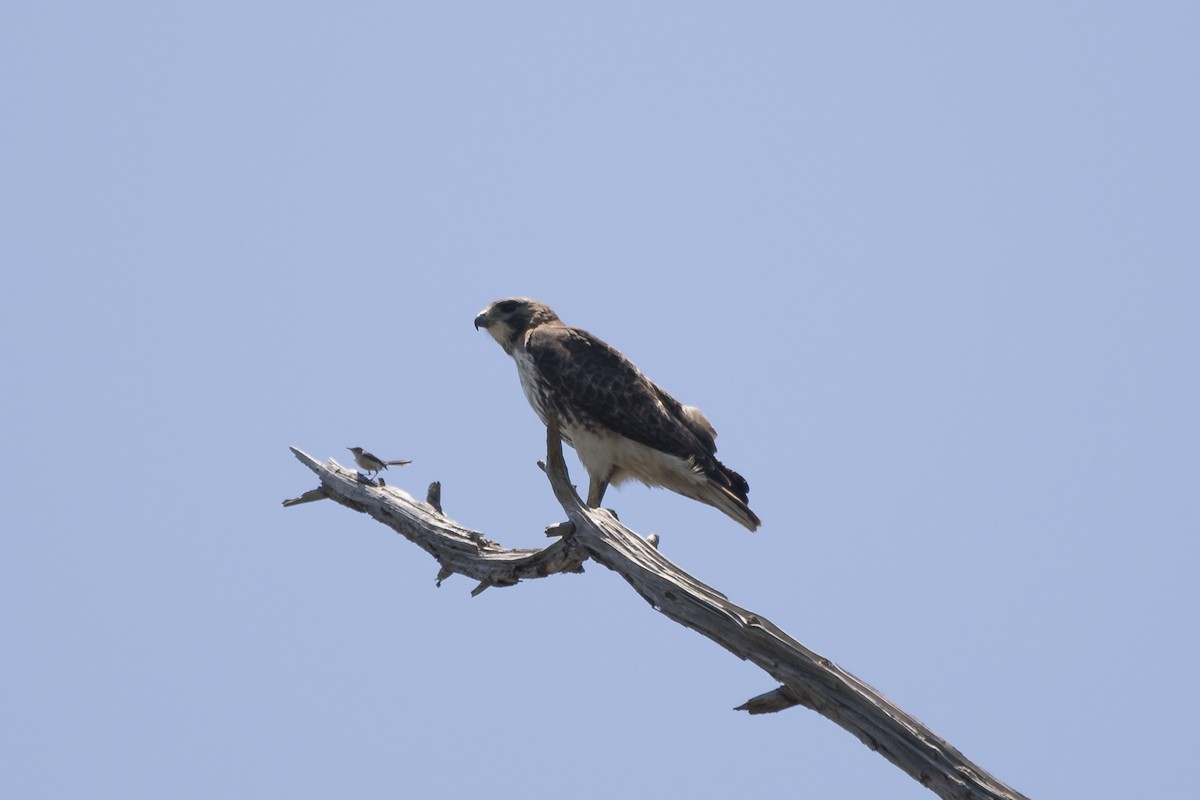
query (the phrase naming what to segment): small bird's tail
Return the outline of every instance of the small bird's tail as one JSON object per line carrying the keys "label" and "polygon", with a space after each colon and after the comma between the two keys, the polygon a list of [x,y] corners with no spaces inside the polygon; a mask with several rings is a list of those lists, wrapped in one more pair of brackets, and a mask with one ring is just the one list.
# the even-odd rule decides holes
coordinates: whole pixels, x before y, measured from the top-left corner
{"label": "small bird's tail", "polygon": [[412,463],[411,460],[395,460],[384,462],[385,466],[399,466],[408,464]]}

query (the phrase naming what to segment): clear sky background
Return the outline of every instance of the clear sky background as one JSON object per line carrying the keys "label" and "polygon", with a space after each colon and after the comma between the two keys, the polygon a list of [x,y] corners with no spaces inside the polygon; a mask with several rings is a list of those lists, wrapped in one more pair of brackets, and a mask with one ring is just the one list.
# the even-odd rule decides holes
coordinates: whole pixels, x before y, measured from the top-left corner
{"label": "clear sky background", "polygon": [[331,502],[285,509],[279,503],[317,485],[287,447],[348,463],[351,444],[415,463],[386,477],[417,495],[440,479],[448,515],[510,546],[541,546],[543,526],[562,517],[539,470],[544,431],[522,396],[512,363],[471,319],[494,298],[529,294],[617,346],[682,401],[701,406],[720,432],[721,458],[746,476],[764,528],[753,536],[710,508],[636,485],[609,492],[608,503],[680,565],[873,685],[1001,779],[1035,798],[1178,796],[1200,740],[1198,537],[1200,13],[1194,3],[1116,4],[306,3],[40,3],[7,5],[0,28],[4,387],[0,796],[16,798],[411,797],[930,797],[929,793],[835,725],[804,708],[753,719],[731,708],[775,685],[764,673],[659,615],[603,567],[468,597],[474,582],[457,576],[435,589],[436,562],[391,531]]}

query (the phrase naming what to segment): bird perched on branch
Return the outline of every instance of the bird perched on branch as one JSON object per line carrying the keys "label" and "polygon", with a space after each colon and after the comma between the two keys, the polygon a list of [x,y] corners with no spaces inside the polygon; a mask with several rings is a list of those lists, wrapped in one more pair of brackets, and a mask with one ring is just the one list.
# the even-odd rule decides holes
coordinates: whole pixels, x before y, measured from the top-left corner
{"label": "bird perched on branch", "polygon": [[397,460],[385,461],[359,447],[350,447],[346,449],[351,450],[355,462],[362,469],[370,473],[374,473],[369,477],[376,477],[381,470],[385,469],[389,466],[399,466],[411,463],[411,460]]}
{"label": "bird perched on branch", "polygon": [[608,486],[633,478],[651,486],[663,487],[715,507],[753,532],[761,522],[748,505],[748,481],[715,458],[717,433],[699,409],[684,405],[643,375],[624,355],[587,331],[565,325],[546,304],[527,298],[510,298],[493,302],[474,319],[475,328],[484,328],[515,361],[525,395],[544,423],[549,409],[559,417],[563,440],[574,447],[589,475],[588,506],[598,508]]}

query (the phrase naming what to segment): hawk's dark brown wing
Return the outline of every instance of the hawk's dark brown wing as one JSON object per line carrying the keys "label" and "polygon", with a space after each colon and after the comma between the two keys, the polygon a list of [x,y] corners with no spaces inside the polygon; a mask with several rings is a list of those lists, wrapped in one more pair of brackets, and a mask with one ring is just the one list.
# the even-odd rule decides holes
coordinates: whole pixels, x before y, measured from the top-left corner
{"label": "hawk's dark brown wing", "polygon": [[545,388],[544,397],[565,419],[582,424],[598,424],[632,440],[665,453],[694,460],[705,472],[711,466],[716,449],[713,434],[688,418],[679,402],[648,379],[616,349],[584,330],[557,325],[538,327],[532,331],[525,344]]}

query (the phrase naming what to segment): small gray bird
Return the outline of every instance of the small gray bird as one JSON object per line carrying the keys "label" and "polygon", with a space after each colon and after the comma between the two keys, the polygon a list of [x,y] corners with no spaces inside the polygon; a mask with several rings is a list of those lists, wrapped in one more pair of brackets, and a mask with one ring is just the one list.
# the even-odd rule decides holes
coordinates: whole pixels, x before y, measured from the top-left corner
{"label": "small gray bird", "polygon": [[412,460],[399,460],[385,461],[359,447],[349,447],[356,463],[360,468],[372,474],[370,477],[376,477],[381,470],[385,469],[389,466],[397,466],[409,464]]}

